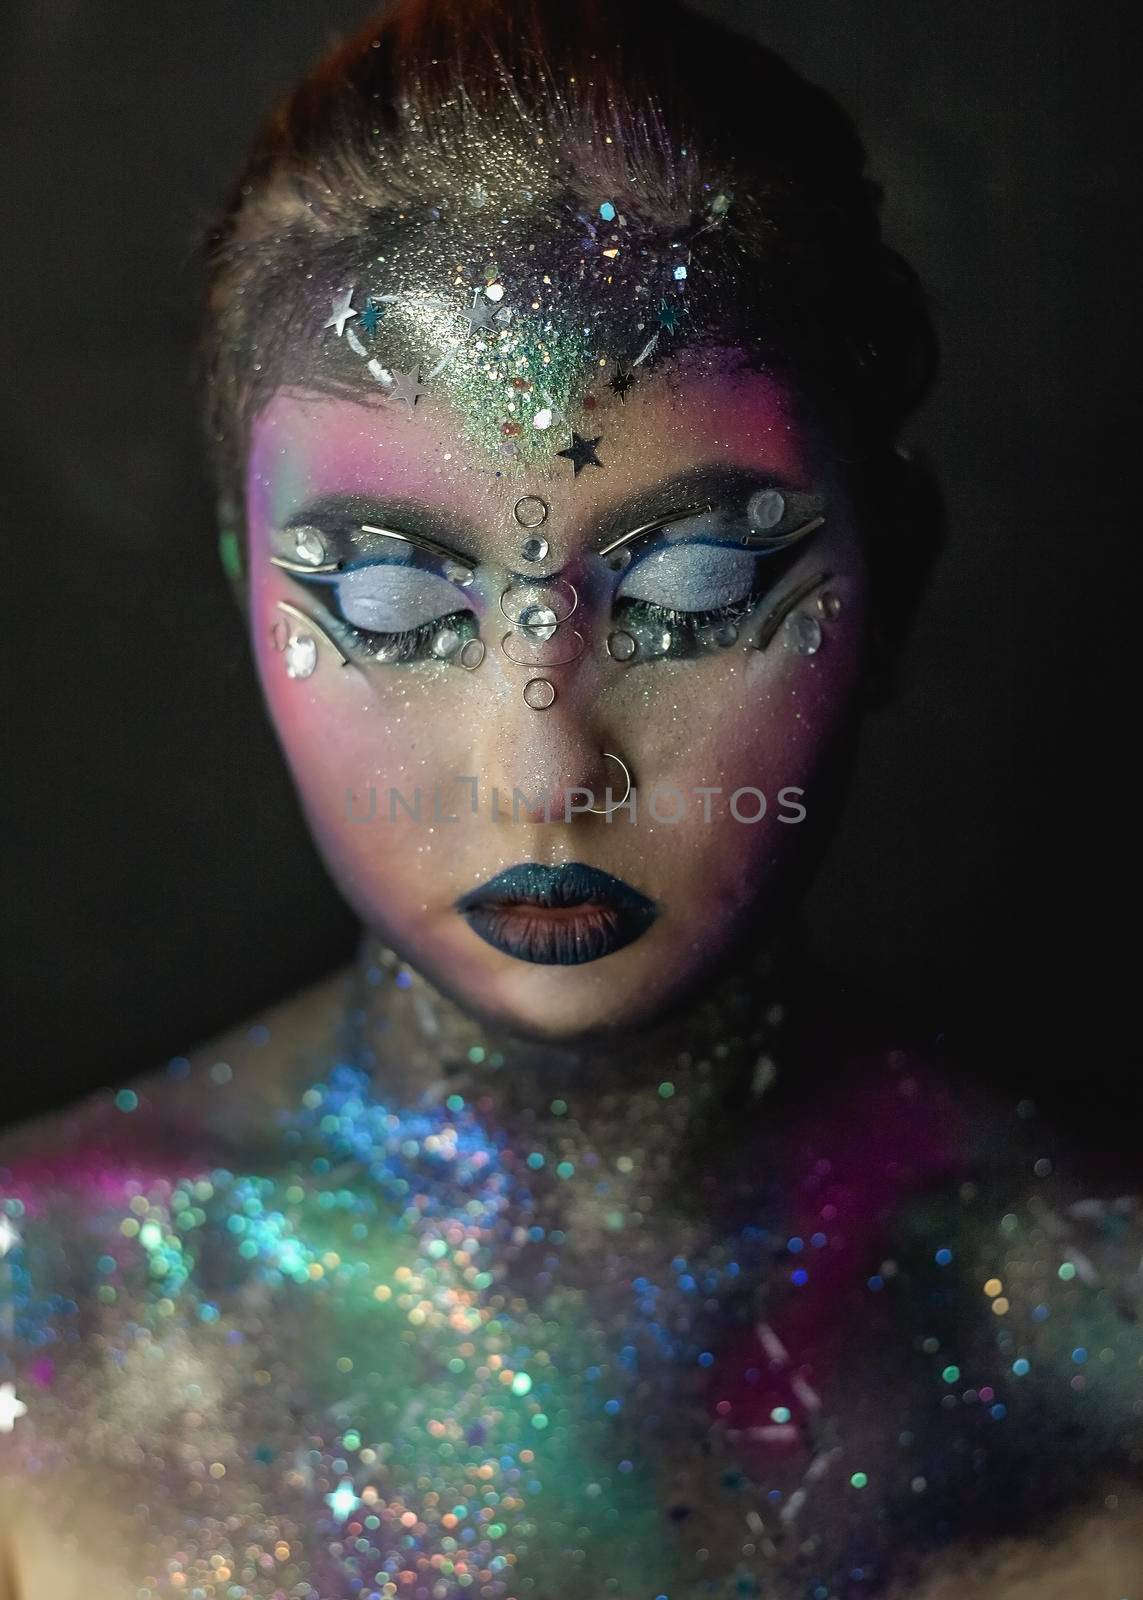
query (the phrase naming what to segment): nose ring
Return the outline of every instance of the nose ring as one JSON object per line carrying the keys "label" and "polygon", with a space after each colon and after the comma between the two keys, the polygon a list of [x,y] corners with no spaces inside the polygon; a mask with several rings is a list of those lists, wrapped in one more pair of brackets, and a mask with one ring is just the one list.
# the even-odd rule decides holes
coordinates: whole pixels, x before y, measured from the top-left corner
{"label": "nose ring", "polygon": [[610,806],[601,808],[593,807],[589,808],[590,814],[608,815],[625,804],[632,791],[632,780],[630,772],[626,764],[615,754],[608,752],[602,752],[604,758],[616,762],[623,771],[627,786],[626,790],[621,799]]}

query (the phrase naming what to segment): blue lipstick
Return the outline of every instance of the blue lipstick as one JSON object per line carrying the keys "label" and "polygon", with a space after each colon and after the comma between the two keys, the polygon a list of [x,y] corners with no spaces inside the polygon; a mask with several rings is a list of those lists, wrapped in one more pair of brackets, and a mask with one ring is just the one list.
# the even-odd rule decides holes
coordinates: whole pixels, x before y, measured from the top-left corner
{"label": "blue lipstick", "polygon": [[504,870],[456,901],[456,907],[482,939],[510,956],[535,963],[570,965],[596,960],[626,946],[648,929],[658,914],[656,904],[619,878],[579,862],[550,867],[539,863],[523,863]]}

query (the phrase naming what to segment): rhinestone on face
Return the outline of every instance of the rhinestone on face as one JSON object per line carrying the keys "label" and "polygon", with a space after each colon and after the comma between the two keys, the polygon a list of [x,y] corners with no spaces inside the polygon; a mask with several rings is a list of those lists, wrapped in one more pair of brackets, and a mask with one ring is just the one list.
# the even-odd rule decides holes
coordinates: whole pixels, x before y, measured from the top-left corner
{"label": "rhinestone on face", "polygon": [[554,702],[556,695],[555,687],[549,680],[541,678],[533,678],[526,683],[523,690],[523,697],[525,702],[531,709],[542,710],[549,708]]}
{"label": "rhinestone on face", "polygon": [[[546,502],[538,496],[524,496],[515,503],[514,510],[515,519],[521,526],[529,529],[538,527],[544,523],[548,515],[549,508]],[[542,559],[540,556],[528,559]]]}
{"label": "rhinestone on face", "polygon": [[785,513],[786,505],[784,497],[778,490],[770,488],[761,490],[752,495],[747,505],[747,518],[755,532],[769,532],[780,523]]}
{"label": "rhinestone on face", "polygon": [[817,601],[817,609],[820,615],[827,620],[835,620],[841,615],[842,605],[840,598],[830,590],[821,594]]}
{"label": "rhinestone on face", "polygon": [[286,673],[292,679],[306,679],[314,672],[317,662],[317,644],[315,638],[307,633],[292,633],[287,642],[284,655]]}
{"label": "rhinestone on face", "polygon": [[476,637],[465,642],[458,658],[461,666],[468,670],[475,670],[483,661],[485,653],[484,641]]}
{"label": "rhinestone on face", "polygon": [[559,620],[554,612],[550,607],[537,603],[524,608],[517,619],[517,627],[530,638],[541,640],[549,640],[554,633]]}
{"label": "rhinestone on face", "polygon": [[795,611],[789,618],[787,624],[787,637],[793,649],[802,655],[812,655],[817,653],[822,643],[822,631],[819,621],[807,612]]}
{"label": "rhinestone on face", "polygon": [[617,661],[627,661],[633,658],[637,650],[637,641],[632,635],[623,631],[615,631],[608,636],[606,648],[610,656]]}
{"label": "rhinestone on face", "polygon": [[738,638],[738,628],[732,623],[727,621],[713,627],[709,630],[710,636],[710,643],[720,648],[727,648],[735,644]]}
{"label": "rhinestone on face", "polygon": [[431,651],[434,656],[444,659],[456,653],[461,643],[460,636],[454,629],[446,628],[436,634],[432,642]]}
{"label": "rhinestone on face", "polygon": [[540,537],[533,537],[524,542],[520,550],[521,559],[526,562],[535,563],[545,560],[549,553],[549,545],[547,539]]}
{"label": "rhinestone on face", "polygon": [[467,587],[474,581],[475,573],[473,568],[451,561],[444,564],[444,575],[449,581],[462,587]]}
{"label": "rhinestone on face", "polygon": [[632,559],[631,552],[625,549],[618,549],[605,558],[608,566],[613,572],[623,572],[630,564]]}
{"label": "rhinestone on face", "polygon": [[308,565],[315,566],[321,565],[326,559],[326,549],[324,541],[318,531],[312,528],[300,528],[295,533],[295,549],[298,560]]}

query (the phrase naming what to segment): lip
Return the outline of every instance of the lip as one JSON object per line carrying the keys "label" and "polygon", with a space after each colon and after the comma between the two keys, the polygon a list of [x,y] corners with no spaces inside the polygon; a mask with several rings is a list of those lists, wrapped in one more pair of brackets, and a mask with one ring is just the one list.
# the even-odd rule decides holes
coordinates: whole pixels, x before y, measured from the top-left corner
{"label": "lip", "polygon": [[456,907],[479,937],[507,955],[539,964],[572,965],[597,960],[630,944],[649,928],[658,914],[656,904],[620,878],[577,861],[556,866],[527,862],[506,869],[456,900]]}

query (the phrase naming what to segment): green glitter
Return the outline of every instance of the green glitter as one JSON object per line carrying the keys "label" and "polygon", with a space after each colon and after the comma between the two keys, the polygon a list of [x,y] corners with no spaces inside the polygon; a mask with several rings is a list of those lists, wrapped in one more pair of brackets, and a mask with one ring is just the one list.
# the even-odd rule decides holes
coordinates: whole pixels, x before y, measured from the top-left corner
{"label": "green glitter", "polygon": [[866,1487],[869,1481],[866,1473],[859,1471],[851,1475],[850,1480],[851,1487],[862,1488]]}

